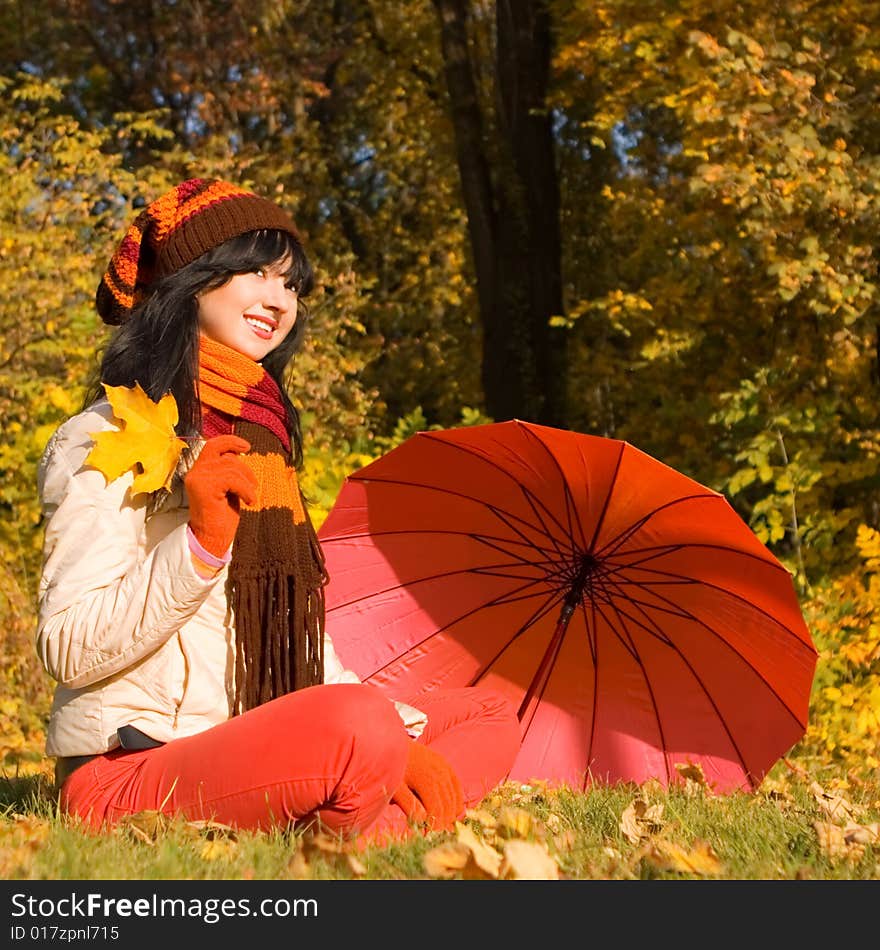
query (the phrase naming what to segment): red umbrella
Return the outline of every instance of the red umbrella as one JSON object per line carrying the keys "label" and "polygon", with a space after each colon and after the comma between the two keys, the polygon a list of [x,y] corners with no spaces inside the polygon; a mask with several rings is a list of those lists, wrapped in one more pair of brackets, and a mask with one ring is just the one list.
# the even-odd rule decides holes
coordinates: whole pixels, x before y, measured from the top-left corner
{"label": "red umbrella", "polygon": [[716,792],[753,788],[804,733],[817,655],[787,570],[763,545],[722,496],[624,442],[515,421],[418,434],[348,478],[319,533],[328,566],[327,627],[341,660],[364,680],[416,706],[419,693],[483,682],[510,696],[518,708],[524,737],[510,779],[538,779],[584,788],[591,782],[644,781],[653,776],[665,785],[678,779],[677,764],[699,764]]}

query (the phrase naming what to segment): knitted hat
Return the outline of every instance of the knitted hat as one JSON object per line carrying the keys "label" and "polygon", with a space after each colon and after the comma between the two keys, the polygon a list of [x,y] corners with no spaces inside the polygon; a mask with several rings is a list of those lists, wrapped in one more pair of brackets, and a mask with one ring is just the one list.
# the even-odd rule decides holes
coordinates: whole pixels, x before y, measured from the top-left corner
{"label": "knitted hat", "polygon": [[150,285],[157,279],[174,272],[225,241],[244,233],[265,228],[286,231],[297,240],[301,240],[291,217],[277,205],[266,199],[226,181],[195,178],[179,184],[148,205],[134,221],[112,258],[96,292],[96,308],[104,323],[118,325],[127,321],[133,307],[144,298]]}

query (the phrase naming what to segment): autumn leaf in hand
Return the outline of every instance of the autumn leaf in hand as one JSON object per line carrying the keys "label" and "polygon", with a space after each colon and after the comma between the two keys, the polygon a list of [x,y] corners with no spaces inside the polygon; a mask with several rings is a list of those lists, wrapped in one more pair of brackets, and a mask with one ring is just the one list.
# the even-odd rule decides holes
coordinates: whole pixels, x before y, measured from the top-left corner
{"label": "autumn leaf in hand", "polygon": [[135,472],[130,494],[147,493],[169,486],[185,442],[176,435],[174,428],[178,420],[178,409],[173,395],[167,392],[157,403],[152,401],[139,384],[132,387],[103,385],[114,414],[121,424],[120,429],[91,433],[95,443],[85,462],[103,473],[109,483],[130,470]]}

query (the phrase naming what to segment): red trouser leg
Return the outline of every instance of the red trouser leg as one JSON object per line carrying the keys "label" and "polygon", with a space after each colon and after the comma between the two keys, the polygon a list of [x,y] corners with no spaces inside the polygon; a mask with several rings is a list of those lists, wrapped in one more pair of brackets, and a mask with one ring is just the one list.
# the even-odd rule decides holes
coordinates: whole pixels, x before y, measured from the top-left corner
{"label": "red trouser leg", "polygon": [[[479,686],[434,691],[402,700],[427,714],[429,722],[419,740],[442,754],[454,768],[461,782],[465,808],[473,807],[507,776],[520,747],[521,732],[515,706],[499,694]],[[397,804],[388,804],[368,831],[366,837],[377,842],[404,836],[411,830],[404,812]]]}
{"label": "red trouser leg", "polygon": [[141,810],[159,810],[192,820],[209,819],[240,828],[266,828],[317,817],[329,829],[350,835],[371,824],[388,802],[404,773],[409,739],[394,705],[373,687],[355,684],[322,685],[291,693],[205,731],[144,752],[113,751],[78,768],[62,786],[61,807],[69,813],[81,816],[94,829]]}

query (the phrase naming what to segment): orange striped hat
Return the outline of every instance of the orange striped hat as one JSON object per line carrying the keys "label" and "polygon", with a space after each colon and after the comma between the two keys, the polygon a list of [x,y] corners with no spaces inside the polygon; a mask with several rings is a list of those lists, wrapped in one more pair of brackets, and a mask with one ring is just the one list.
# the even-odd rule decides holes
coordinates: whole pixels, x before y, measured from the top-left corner
{"label": "orange striped hat", "polygon": [[112,258],[96,292],[96,309],[105,323],[118,326],[127,320],[133,307],[142,300],[155,280],[174,272],[225,241],[244,233],[265,228],[282,230],[301,240],[293,220],[283,209],[267,199],[224,180],[194,178],[179,184],[148,205],[134,221]]}

